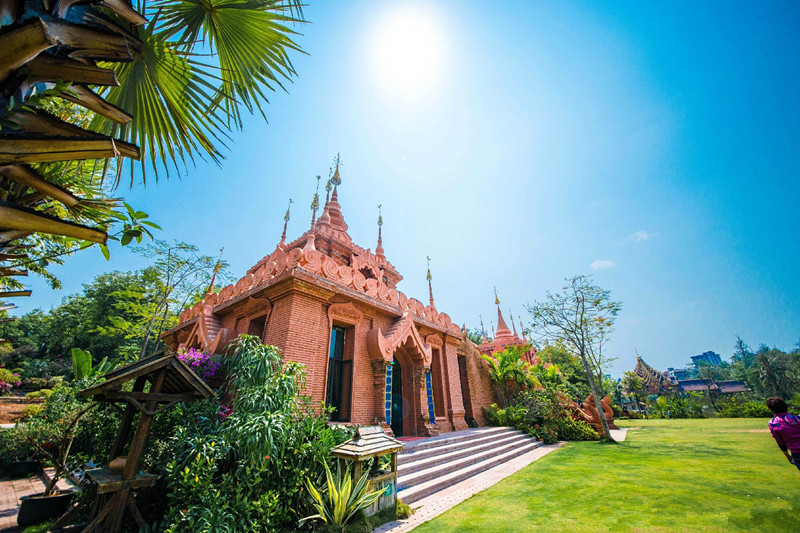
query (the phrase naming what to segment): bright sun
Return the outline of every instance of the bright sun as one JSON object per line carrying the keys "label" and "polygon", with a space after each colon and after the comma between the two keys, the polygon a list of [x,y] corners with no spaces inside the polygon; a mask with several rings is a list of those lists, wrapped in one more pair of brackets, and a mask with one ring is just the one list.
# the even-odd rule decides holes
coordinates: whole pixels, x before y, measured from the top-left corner
{"label": "bright sun", "polygon": [[373,35],[371,51],[372,60],[381,83],[396,96],[412,99],[416,99],[435,87],[444,67],[444,49],[441,29],[437,25],[433,13],[429,10],[410,7],[402,7],[394,10],[386,15],[382,22],[378,24]]}

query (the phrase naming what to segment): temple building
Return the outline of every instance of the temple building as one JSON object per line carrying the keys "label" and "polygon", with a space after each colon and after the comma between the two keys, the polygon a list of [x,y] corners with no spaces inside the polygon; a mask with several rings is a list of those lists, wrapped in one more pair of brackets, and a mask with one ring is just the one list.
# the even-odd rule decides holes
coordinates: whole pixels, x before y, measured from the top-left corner
{"label": "temple building", "polygon": [[[505,321],[500,308],[500,301],[495,288],[495,303],[497,306],[497,328],[491,341],[487,340],[484,330],[482,331],[483,341],[478,347],[480,353],[490,356],[512,347],[523,350],[522,359],[529,364],[535,365],[540,362],[536,354],[536,351],[528,341],[519,337],[516,330],[516,326],[513,321],[513,315],[511,315],[513,333]],[[481,319],[481,325],[483,330],[483,324]]]}
{"label": "temple building", "polygon": [[684,379],[676,380],[667,372],[659,372],[645,362],[641,357],[637,355],[637,361],[634,372],[641,379],[647,393],[655,395],[672,391],[683,392],[703,392],[725,394],[732,394],[750,392],[749,387],[743,381],[735,380],[716,381],[712,379],[703,378],[697,379]]}
{"label": "temple building", "polygon": [[226,346],[240,334],[249,333],[280,349],[284,359],[304,364],[307,371],[306,393],[316,402],[324,402],[334,408],[332,420],[346,423],[381,424],[398,436],[427,436],[484,424],[481,408],[493,402],[486,365],[462,331],[447,314],[436,310],[429,268],[429,304],[408,297],[396,288],[403,277],[385,256],[381,234],[382,216],[378,221],[378,238],[374,253],[353,243],[338,200],[338,186],[342,183],[337,162],[321,216],[316,220],[317,194],[312,205],[313,212],[310,228],[294,241],[286,243],[286,225],[276,249],[255,264],[240,280],[215,293],[209,290],[206,298],[181,314],[178,325],[164,334],[162,338],[172,350],[195,348],[214,353],[224,353]]}

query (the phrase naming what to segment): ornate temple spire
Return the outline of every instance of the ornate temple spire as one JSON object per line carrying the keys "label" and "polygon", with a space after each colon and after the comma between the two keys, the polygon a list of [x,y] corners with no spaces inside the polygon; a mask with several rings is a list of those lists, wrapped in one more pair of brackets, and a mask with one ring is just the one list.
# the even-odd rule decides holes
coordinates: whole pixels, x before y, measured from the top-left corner
{"label": "ornate temple spire", "polygon": [[384,249],[382,243],[382,226],[383,224],[381,208],[383,207],[379,203],[378,208],[379,212],[378,223],[378,242],[375,251],[378,257],[384,258]]}
{"label": "ornate temple spire", "polygon": [[508,327],[502,315],[500,307],[500,301],[495,286],[495,302],[497,306],[498,320],[497,328],[496,333],[496,338],[507,337],[512,337],[512,332]]}
{"label": "ornate temple spire", "polygon": [[483,320],[481,315],[479,315],[481,325],[482,339],[482,344],[486,344],[487,342]]}
{"label": "ornate temple spire", "polygon": [[495,332],[495,329],[493,323],[491,326],[493,338],[496,339],[497,335]]}
{"label": "ornate temple spire", "polygon": [[341,207],[338,202],[338,187],[342,182],[339,170],[341,163],[338,153],[335,162],[335,168],[334,173],[329,182],[333,185],[333,190],[329,200],[325,206],[317,224],[319,226],[329,226],[331,229],[342,232],[346,232],[348,227],[343,218],[341,211]]}
{"label": "ornate temple spire", "polygon": [[516,329],[515,324],[513,317],[513,314],[512,314],[510,309],[509,308],[510,318],[512,322],[513,334],[515,337],[519,337],[518,336]]}
{"label": "ornate temple spire", "polygon": [[311,205],[312,215],[311,226],[312,231],[316,221],[316,214],[319,207],[319,183],[321,178],[318,174],[316,177],[317,183],[316,189]]}
{"label": "ornate temple spire", "polygon": [[435,308],[433,295],[432,290],[432,277],[430,269],[430,258],[431,257],[427,256],[427,279],[429,286],[429,292],[430,306]]}
{"label": "ornate temple spire", "polygon": [[286,239],[287,228],[288,222],[290,219],[290,208],[293,201],[290,197],[288,208],[284,216],[284,225],[280,243],[278,246],[282,248],[285,243]]}

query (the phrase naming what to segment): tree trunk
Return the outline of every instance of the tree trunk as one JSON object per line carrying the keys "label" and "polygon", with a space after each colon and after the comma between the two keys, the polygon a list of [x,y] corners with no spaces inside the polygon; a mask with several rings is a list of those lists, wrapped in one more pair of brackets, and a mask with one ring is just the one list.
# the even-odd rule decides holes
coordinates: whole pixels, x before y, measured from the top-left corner
{"label": "tree trunk", "polygon": [[595,399],[595,404],[597,408],[599,416],[604,433],[602,440],[609,441],[615,441],[611,436],[609,427],[604,412],[601,401],[604,396],[601,396],[602,390],[596,382],[594,374],[591,369],[586,357],[584,354],[580,354],[581,360],[583,364],[586,375],[589,382],[590,388]]}

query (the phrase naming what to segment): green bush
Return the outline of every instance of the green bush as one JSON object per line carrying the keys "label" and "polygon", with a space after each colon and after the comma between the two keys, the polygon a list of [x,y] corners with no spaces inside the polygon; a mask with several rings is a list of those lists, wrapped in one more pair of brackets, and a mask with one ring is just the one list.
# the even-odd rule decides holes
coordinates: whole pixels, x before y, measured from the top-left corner
{"label": "green bush", "polygon": [[0,368],[0,382],[13,383],[19,380],[18,377],[14,376],[14,373],[9,370],[4,368]]}
{"label": "green bush", "polygon": [[23,408],[22,413],[22,418],[25,419],[38,415],[42,409],[42,405],[28,405]]}
{"label": "green bush", "polygon": [[48,379],[41,377],[26,377],[21,380],[21,388],[24,390],[33,391],[37,391],[48,387]]}
{"label": "green bush", "polygon": [[742,401],[739,399],[734,398],[723,402],[718,402],[719,412],[718,416],[728,418],[768,418],[773,416],[773,414],[763,401]]}
{"label": "green bush", "polygon": [[237,391],[232,411],[220,410],[227,416],[222,420],[209,420],[197,427],[180,429],[174,436],[174,459],[166,468],[169,506],[166,531],[279,531],[296,529],[298,519],[313,512],[303,483],[307,477],[318,486],[324,479],[324,463],[332,464],[330,449],[351,437],[350,430],[328,426],[326,412],[312,405],[298,394],[304,385],[305,373],[303,365],[291,362],[283,363],[276,348],[262,345],[256,337],[242,336],[236,341],[234,352],[225,358],[230,385]]}
{"label": "green bush", "polygon": [[25,397],[29,399],[37,399],[46,398],[50,397],[54,392],[50,389],[39,389],[41,390],[29,392],[25,394]]}
{"label": "green bush", "polygon": [[525,408],[517,406],[512,406],[502,409],[496,404],[491,404],[489,407],[482,407],[488,424],[492,426],[509,426],[517,428],[527,425],[526,412]]}
{"label": "green bush", "polygon": [[577,420],[571,417],[565,417],[548,420],[547,425],[555,430],[558,440],[573,441],[590,441],[599,440],[599,435],[585,420]]}

